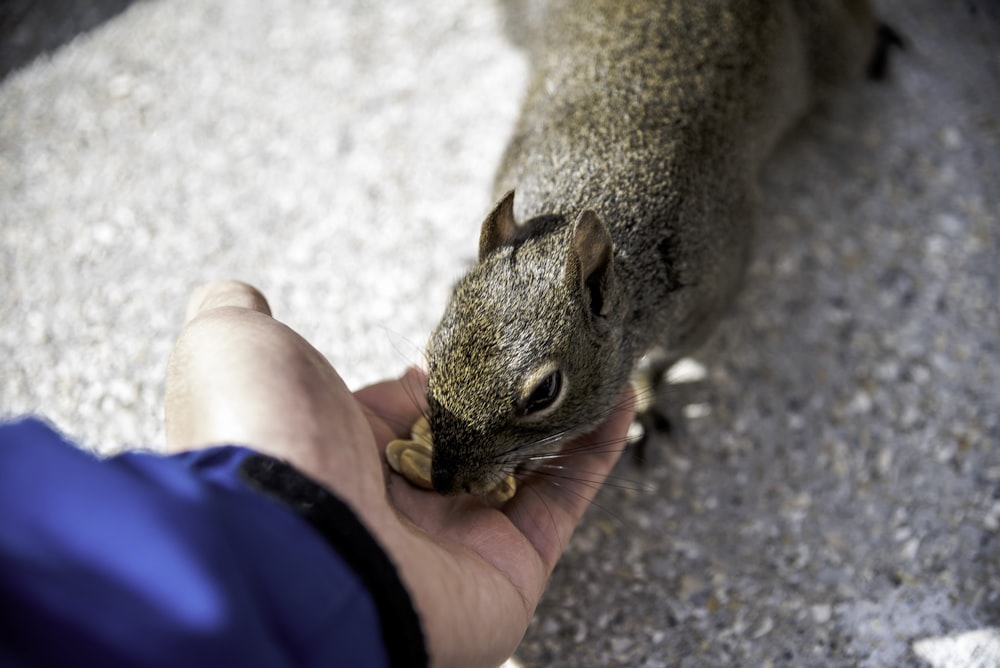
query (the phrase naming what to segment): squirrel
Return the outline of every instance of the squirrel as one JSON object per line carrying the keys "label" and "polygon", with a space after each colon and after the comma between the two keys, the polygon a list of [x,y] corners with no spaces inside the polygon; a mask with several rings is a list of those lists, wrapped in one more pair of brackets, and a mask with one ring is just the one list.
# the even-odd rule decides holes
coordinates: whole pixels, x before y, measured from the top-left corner
{"label": "squirrel", "polygon": [[476,264],[459,280],[426,348],[428,416],[434,441],[430,479],[437,492],[486,494],[507,476],[557,454],[562,443],[595,428],[616,405],[640,358],[654,350],[670,363],[692,352],[703,342],[733,300],[743,280],[753,236],[759,169],[780,138],[818,102],[844,84],[861,78],[877,51],[879,27],[867,0],[552,0],[544,9],[529,41],[530,82],[522,110],[494,181],[499,201],[482,223]]}

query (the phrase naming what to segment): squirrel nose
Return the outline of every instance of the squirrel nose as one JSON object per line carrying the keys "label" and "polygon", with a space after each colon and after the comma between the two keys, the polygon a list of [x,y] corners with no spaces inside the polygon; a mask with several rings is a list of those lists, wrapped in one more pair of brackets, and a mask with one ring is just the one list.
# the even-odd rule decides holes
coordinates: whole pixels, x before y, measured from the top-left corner
{"label": "squirrel nose", "polygon": [[468,485],[459,485],[454,475],[442,475],[432,474],[432,483],[434,490],[443,495],[455,495],[462,491],[469,491]]}
{"label": "squirrel nose", "polygon": [[432,457],[431,476],[431,480],[434,490],[443,495],[453,495],[459,493],[464,488],[468,492],[468,484],[462,484],[458,478],[456,467],[451,465],[435,452]]}
{"label": "squirrel nose", "polygon": [[457,455],[449,457],[447,452],[440,451],[436,447],[432,455],[431,468],[431,482],[434,490],[443,495],[455,495],[463,492],[470,493],[477,493],[477,476],[474,468],[470,467],[469,458]]}

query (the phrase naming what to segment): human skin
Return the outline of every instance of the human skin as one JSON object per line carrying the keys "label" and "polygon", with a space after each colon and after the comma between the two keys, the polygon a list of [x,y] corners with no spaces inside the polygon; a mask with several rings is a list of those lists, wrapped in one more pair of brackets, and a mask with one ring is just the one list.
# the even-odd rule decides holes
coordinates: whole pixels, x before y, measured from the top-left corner
{"label": "human skin", "polygon": [[593,433],[569,445],[559,463],[570,475],[555,484],[545,477],[529,477],[510,501],[498,508],[473,495],[444,496],[413,487],[387,467],[383,453],[389,440],[408,436],[411,425],[425,408],[424,373],[412,368],[401,377],[351,392],[325,357],[294,331],[272,317],[265,297],[253,287],[239,282],[219,282],[200,287],[191,295],[186,321],[170,360],[166,382],[165,415],[168,450],[174,452],[225,444],[241,444],[288,462],[334,492],[349,504],[392,558],[418,610],[433,666],[496,666],[510,656],[522,638],[551,573],[581,517],[619,457],[633,416],[631,393],[623,396],[616,411]]}

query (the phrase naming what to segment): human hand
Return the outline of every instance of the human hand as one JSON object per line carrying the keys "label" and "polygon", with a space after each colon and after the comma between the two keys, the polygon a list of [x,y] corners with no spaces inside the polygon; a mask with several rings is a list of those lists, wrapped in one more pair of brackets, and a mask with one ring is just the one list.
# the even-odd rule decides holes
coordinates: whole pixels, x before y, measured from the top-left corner
{"label": "human hand", "polygon": [[376,384],[352,394],[326,359],[298,334],[272,318],[264,296],[246,284],[225,281],[200,288],[191,297],[186,325],[176,345],[168,370],[165,412],[168,448],[174,451],[218,444],[238,443],[285,460],[330,489],[351,506],[395,562],[419,612],[433,666],[496,666],[509,656],[521,640],[550,575],[582,515],[620,455],[631,416],[629,399],[594,433],[572,444],[562,464],[579,478],[554,484],[529,478],[500,510],[471,495],[447,497],[414,488],[386,466],[383,454],[387,441],[406,436],[424,406],[424,375],[412,369],[401,378]]}

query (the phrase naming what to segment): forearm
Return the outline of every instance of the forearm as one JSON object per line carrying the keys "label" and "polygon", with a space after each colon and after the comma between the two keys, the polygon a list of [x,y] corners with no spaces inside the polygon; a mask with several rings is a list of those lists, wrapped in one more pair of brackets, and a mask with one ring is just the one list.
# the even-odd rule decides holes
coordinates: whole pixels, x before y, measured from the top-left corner
{"label": "forearm", "polygon": [[[37,421],[0,426],[0,586],[4,620],[0,627],[0,652],[23,662],[154,665],[303,665],[302,657],[353,655],[364,665],[419,665],[423,650],[418,623],[390,561],[347,506],[285,464],[242,448],[217,448],[170,457],[133,453],[101,461],[68,445]],[[383,629],[391,630],[392,643],[385,643]]]}

